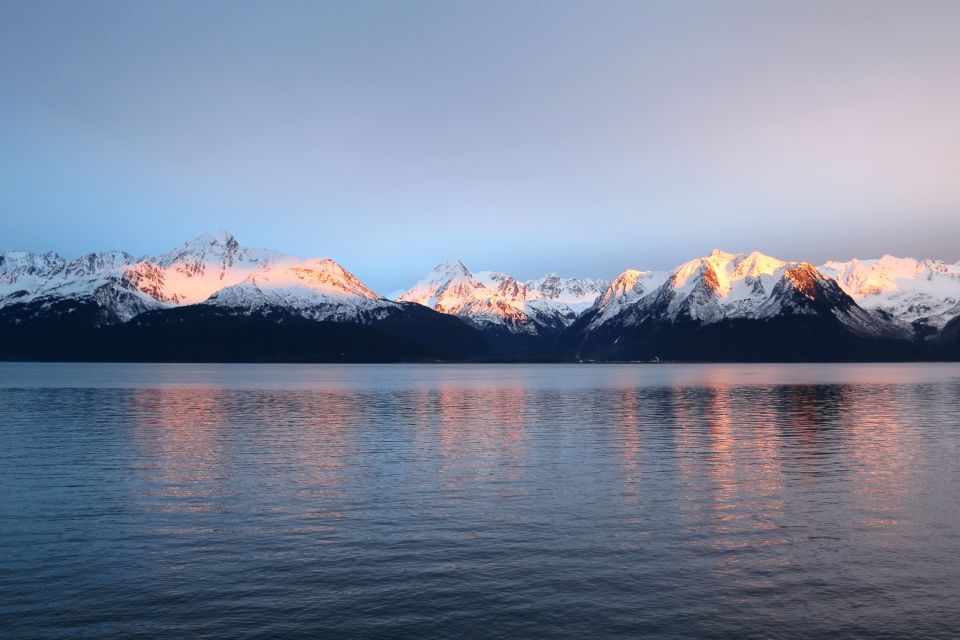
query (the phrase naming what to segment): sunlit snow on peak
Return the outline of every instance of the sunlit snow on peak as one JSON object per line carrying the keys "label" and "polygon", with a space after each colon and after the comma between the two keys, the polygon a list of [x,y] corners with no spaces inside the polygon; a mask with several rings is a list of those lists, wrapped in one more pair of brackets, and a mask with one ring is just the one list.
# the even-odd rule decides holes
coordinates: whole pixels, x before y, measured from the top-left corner
{"label": "sunlit snow on peak", "polygon": [[538,334],[545,329],[557,330],[570,324],[580,312],[589,307],[607,287],[606,281],[587,278],[564,278],[554,272],[539,279],[521,281],[507,274],[495,271],[480,271],[472,274],[458,259],[442,263],[395,300],[406,302],[415,302],[441,312],[459,316],[467,322],[480,327],[497,326],[514,333]]}

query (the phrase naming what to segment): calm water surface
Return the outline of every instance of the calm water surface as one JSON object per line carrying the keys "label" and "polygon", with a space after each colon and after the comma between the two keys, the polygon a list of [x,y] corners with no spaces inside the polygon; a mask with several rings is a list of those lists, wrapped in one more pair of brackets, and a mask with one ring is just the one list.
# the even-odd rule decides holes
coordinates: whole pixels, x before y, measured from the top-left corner
{"label": "calm water surface", "polygon": [[1,365],[0,370],[0,624],[2,638],[814,638],[957,638],[960,632],[960,371],[957,365],[469,366]]}

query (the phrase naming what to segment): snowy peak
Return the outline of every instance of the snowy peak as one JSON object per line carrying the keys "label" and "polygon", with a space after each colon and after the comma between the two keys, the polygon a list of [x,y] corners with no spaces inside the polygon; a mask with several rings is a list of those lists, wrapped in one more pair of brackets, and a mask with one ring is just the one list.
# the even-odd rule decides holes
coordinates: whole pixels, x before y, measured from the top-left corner
{"label": "snowy peak", "polygon": [[241,282],[250,275],[270,268],[275,263],[300,261],[296,256],[285,256],[279,252],[261,249],[242,248],[232,234],[225,230],[202,235],[185,243],[155,259],[156,263],[164,269],[168,295],[181,303],[193,303],[202,301],[223,287]]}
{"label": "snowy peak", "polygon": [[[55,253],[31,254],[20,252],[7,252],[0,263],[0,307],[10,304],[30,304],[39,300],[40,309],[53,305],[58,299],[84,299],[94,301],[102,308],[101,322],[123,322],[144,311],[164,306],[161,300],[139,289],[136,278],[127,278],[127,272],[137,260],[124,251],[106,251],[87,254],[68,262]],[[144,276],[144,285],[150,290],[151,285]]]}
{"label": "snowy peak", "polygon": [[772,275],[790,263],[785,262],[755,251],[748,255],[737,259],[734,266],[733,275],[736,278],[760,277],[766,275]]}
{"label": "snowy peak", "polygon": [[484,288],[483,284],[476,280],[463,263],[458,260],[449,260],[438,265],[426,276],[407,291],[400,295],[397,300],[401,302],[414,302],[442,312],[453,313],[463,300],[471,295],[473,291]]}
{"label": "snowy peak", "polygon": [[499,294],[510,300],[522,301],[526,299],[528,294],[526,284],[509,275],[498,272],[490,271],[483,271],[475,274],[474,276],[485,288],[496,291]]}
{"label": "snowy peak", "polygon": [[820,272],[808,262],[801,262],[786,269],[770,296],[765,302],[759,315],[765,317],[785,313],[806,313],[810,314],[829,310],[844,311],[855,305],[854,301],[842,291],[835,281]]}
{"label": "snowy peak", "polygon": [[449,260],[439,265],[407,291],[396,299],[401,302],[415,302],[440,312],[458,316],[476,326],[495,325],[508,327],[508,330],[525,331],[530,320],[523,311],[522,301],[518,301],[509,295],[499,291],[500,286],[510,289],[512,278],[486,271],[482,277],[487,283],[476,277],[458,260]]}
{"label": "snowy peak", "polygon": [[161,266],[168,267],[175,265],[179,262],[215,260],[228,261],[240,250],[239,244],[231,232],[221,230],[216,232],[203,234],[182,244],[159,257],[157,261]]}
{"label": "snowy peak", "polygon": [[606,289],[593,305],[597,313],[590,324],[599,325],[616,316],[626,309],[631,309],[652,291],[660,287],[671,274],[664,272],[642,271],[633,269],[629,269],[620,274]]}
{"label": "snowy peak", "polygon": [[135,258],[127,252],[121,251],[107,251],[87,254],[71,261],[65,265],[65,275],[81,277],[98,274],[108,270],[115,270],[136,262]]}
{"label": "snowy peak", "polygon": [[330,295],[355,296],[375,300],[382,297],[362,283],[357,277],[329,258],[311,259],[299,265],[290,266],[287,272],[297,281],[291,284],[299,283]]}
{"label": "snowy peak", "polygon": [[790,287],[804,297],[810,300],[815,300],[823,295],[824,290],[830,288],[831,281],[829,280],[808,262],[802,262],[788,269],[784,274],[782,281],[789,284]]}
{"label": "snowy peak", "polygon": [[233,286],[249,285],[259,290],[294,289],[309,291],[326,298],[362,298],[370,300],[380,300],[380,296],[365,285],[357,278],[333,260],[325,258],[323,259],[311,259],[298,264],[273,269],[250,275],[241,282]]}
{"label": "snowy peak", "polygon": [[620,274],[610,285],[598,300],[596,304],[603,306],[618,301],[634,301],[647,292],[650,282],[654,277],[654,272],[630,269]]}
{"label": "snowy peak", "polygon": [[331,259],[311,259],[299,264],[277,268],[249,276],[241,282],[224,288],[215,293],[203,304],[232,310],[246,315],[268,311],[280,311],[315,320],[362,322],[382,317],[396,309],[397,305],[379,296],[348,271]]}
{"label": "snowy peak", "polygon": [[352,317],[349,307],[363,306],[366,312],[375,307],[393,306],[332,260],[324,258],[306,260],[272,251],[242,247],[230,232],[220,231],[197,237],[158,257],[139,260],[123,251],[96,252],[67,262],[55,254],[36,255],[19,252],[6,252],[0,261],[0,305],[37,301],[48,306],[58,299],[83,299],[95,301],[103,310],[105,322],[126,321],[144,311],[204,302],[243,310],[260,309],[266,306],[287,306],[294,312],[310,309],[310,316],[319,319],[325,307],[335,317]]}
{"label": "snowy peak", "polygon": [[316,320],[363,321],[394,308],[395,304],[384,299],[336,262],[328,258],[313,258],[305,260],[271,251],[241,247],[233,236],[225,231],[202,236],[184,245],[161,261],[168,265],[164,270],[165,286],[178,303],[198,302],[246,314],[280,310]]}
{"label": "snowy peak", "polygon": [[669,272],[645,272],[630,270],[623,273],[597,302],[596,311],[591,321],[594,326],[604,323],[625,312],[630,315],[630,322],[640,322],[646,319],[666,319],[671,321],[686,319],[709,323],[728,317],[754,317],[784,272],[791,264],[757,252],[749,254],[735,254],[716,249],[706,256],[689,261]]}
{"label": "snowy peak", "polygon": [[63,269],[67,262],[62,257],[53,252],[38,254],[21,251],[6,251],[0,255],[0,282],[11,282],[20,277],[27,276],[47,277]]}
{"label": "snowy peak", "polygon": [[677,268],[671,278],[673,288],[682,291],[695,289],[703,293],[710,293],[720,298],[744,298],[766,291],[766,285],[779,276],[788,263],[757,252],[748,255],[727,253],[716,249],[707,256],[691,261]]}
{"label": "snowy peak", "polygon": [[668,274],[654,277],[635,271],[623,272],[597,304],[588,326],[595,327],[615,319],[624,325],[635,325],[645,321],[667,322],[688,321],[709,324],[728,319],[768,318],[785,314],[802,314],[835,317],[855,332],[872,335],[891,335],[904,332],[903,326],[863,310],[841,288],[835,281],[808,262],[787,262],[756,252],[744,255],[715,250],[707,256],[684,263]]}
{"label": "snowy peak", "polygon": [[917,260],[886,255],[878,259],[854,259],[846,262],[830,261],[819,267],[823,272],[835,279],[841,288],[862,306],[869,309],[877,309],[907,322],[940,329],[953,317],[960,314],[960,265],[955,265],[936,260]]}
{"label": "snowy peak", "polygon": [[512,276],[497,271],[483,271],[472,274],[459,260],[450,260],[439,265],[407,291],[396,297],[398,301],[415,302],[444,313],[455,315],[479,328],[500,328],[512,333],[538,334],[545,329],[558,330],[570,324],[579,312],[590,306],[607,285],[603,280],[564,278],[555,273],[536,280],[521,281]]}
{"label": "snowy peak", "polygon": [[576,308],[584,309],[591,305],[595,300],[605,292],[610,283],[605,280],[593,278],[565,278],[556,273],[552,273],[540,279],[529,280],[524,283],[528,290],[528,297],[568,304]]}
{"label": "snowy peak", "polygon": [[912,332],[908,325],[896,319],[874,313],[859,306],[839,285],[834,279],[824,274],[808,262],[801,262],[787,270],[757,314],[760,318],[782,315],[804,315],[834,318],[854,333],[863,336],[910,339]]}
{"label": "snowy peak", "polygon": [[450,281],[462,277],[471,277],[472,275],[466,266],[458,259],[450,259],[437,265],[431,273],[436,279]]}
{"label": "snowy peak", "polygon": [[241,282],[250,276],[303,263],[301,258],[271,250],[245,247],[239,245],[234,236],[224,231],[201,236],[161,258],[160,263],[168,265],[166,270],[168,285],[175,290],[182,301],[190,303],[202,301],[220,289]]}

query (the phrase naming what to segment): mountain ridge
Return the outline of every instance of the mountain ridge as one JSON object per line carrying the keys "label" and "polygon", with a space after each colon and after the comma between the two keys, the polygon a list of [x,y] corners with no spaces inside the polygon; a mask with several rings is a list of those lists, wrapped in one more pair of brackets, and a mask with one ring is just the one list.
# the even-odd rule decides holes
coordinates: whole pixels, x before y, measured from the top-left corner
{"label": "mountain ridge", "polygon": [[[563,277],[556,273],[525,281],[499,271],[470,271],[459,259],[442,262],[414,285],[390,299],[376,292],[331,258],[302,258],[273,250],[244,247],[226,230],[201,235],[157,256],[137,257],[124,251],[92,252],[68,261],[54,252],[6,251],[0,255],[0,324],[10,330],[0,345],[0,357],[29,357],[29,350],[18,350],[14,337],[31,335],[36,341],[69,334],[98,343],[103,351],[115,352],[101,336],[173,334],[171,321],[209,327],[219,323],[255,341],[254,325],[273,336],[284,323],[316,341],[323,335],[358,341],[364,330],[329,329],[335,325],[368,326],[372,343],[383,345],[384,335],[394,335],[404,349],[377,347],[391,358],[634,359],[658,356],[674,359],[761,357],[797,359],[829,357],[828,343],[841,357],[931,357],[958,352],[960,305],[960,263],[893,257],[827,262],[819,266],[800,261],[785,261],[760,253],[728,253],[718,249],[666,271],[625,270],[612,280]],[[303,349],[313,357],[341,358],[341,352],[322,349],[312,343]],[[288,360],[294,346],[278,336],[273,343]],[[778,347],[798,335],[806,336],[806,346]],[[189,336],[189,327],[178,335],[201,353],[203,346]],[[425,327],[433,327],[444,347],[436,350]],[[348,351],[365,362],[376,356],[360,348]],[[706,336],[733,342],[720,348],[709,343]],[[450,335],[459,335],[469,347],[457,348]],[[250,352],[252,357],[269,358],[269,353]],[[382,328],[403,327],[403,335]],[[308,323],[325,323],[323,331]]]}

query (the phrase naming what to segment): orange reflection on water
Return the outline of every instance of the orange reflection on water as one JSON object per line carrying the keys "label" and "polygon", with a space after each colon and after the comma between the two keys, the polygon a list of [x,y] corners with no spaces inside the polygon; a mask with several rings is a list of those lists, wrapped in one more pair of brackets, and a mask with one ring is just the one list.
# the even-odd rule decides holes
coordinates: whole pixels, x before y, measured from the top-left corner
{"label": "orange reflection on water", "polygon": [[506,388],[478,390],[442,388],[431,394],[437,415],[438,439],[445,470],[458,469],[458,475],[467,474],[476,479],[494,476],[514,480],[521,476],[524,453],[524,426],[525,392],[522,388]]}
{"label": "orange reflection on water", "polygon": [[133,415],[136,427],[135,442],[146,449],[147,458],[153,461],[151,472],[155,473],[156,495],[166,499],[156,508],[173,511],[210,511],[218,508],[217,496],[222,494],[227,477],[228,459],[231,443],[226,431],[228,424],[218,392],[208,389],[153,390],[136,389],[132,391]]}
{"label": "orange reflection on water", "polygon": [[641,430],[642,426],[638,417],[637,411],[639,399],[636,389],[624,388],[617,391],[616,421],[614,427],[617,432],[618,449],[621,469],[624,473],[623,482],[628,504],[639,504],[641,495],[641,483],[643,479],[641,460],[643,450]]}
{"label": "orange reflection on water", "polygon": [[433,473],[432,477],[424,478],[424,482],[440,489],[436,499],[447,509],[454,510],[485,506],[482,523],[469,536],[483,535],[484,527],[491,524],[528,518],[509,508],[510,502],[526,493],[527,456],[525,423],[526,413],[526,391],[521,387],[487,388],[476,389],[442,385],[430,390],[413,390],[404,405],[410,409],[403,412],[402,420],[411,420],[417,458],[415,468]]}
{"label": "orange reflection on water", "polygon": [[901,406],[896,397],[897,389],[892,386],[875,386],[870,388],[871,403],[852,403],[850,410],[844,413],[841,420],[844,430],[850,434],[851,452],[857,463],[853,470],[853,484],[851,495],[856,496],[858,503],[853,524],[869,529],[875,543],[885,546],[892,546],[899,532],[895,530],[905,523],[909,517],[907,501],[913,488],[903,485],[910,477],[910,462],[917,454],[911,442],[905,437],[900,417],[894,408]]}
{"label": "orange reflection on water", "polygon": [[335,544],[338,538],[340,521],[348,516],[341,511],[329,508],[347,496],[346,476],[351,472],[347,462],[357,454],[354,431],[364,420],[364,404],[354,393],[332,390],[320,392],[269,394],[271,401],[263,404],[255,419],[262,424],[269,423],[274,430],[272,442],[285,444],[283,452],[272,452],[286,468],[285,491],[300,502],[300,522],[293,530],[297,535],[309,534],[312,540],[321,544]]}
{"label": "orange reflection on water", "polygon": [[133,415],[136,426],[136,443],[143,448],[155,486],[154,495],[167,499],[158,508],[176,511],[208,511],[221,507],[216,498],[251,490],[243,485],[243,477],[250,472],[246,467],[260,454],[257,436],[262,431],[271,431],[270,461],[276,471],[269,477],[305,499],[336,497],[352,444],[347,435],[358,420],[358,404],[353,394],[337,392],[283,393],[253,390],[240,393],[203,387],[171,390],[133,390]]}
{"label": "orange reflection on water", "polygon": [[[693,538],[712,550],[725,552],[716,556],[714,571],[720,574],[737,573],[744,553],[750,553],[759,548],[782,545],[790,542],[779,522],[784,511],[783,494],[784,479],[778,454],[778,437],[771,412],[765,403],[768,399],[762,390],[717,384],[709,387],[680,389],[673,392],[674,403],[673,412],[678,432],[676,443],[677,458],[687,491],[681,497],[684,513],[688,513],[692,522],[705,523],[708,529]],[[772,554],[768,561],[782,563],[785,559],[775,559]]]}

